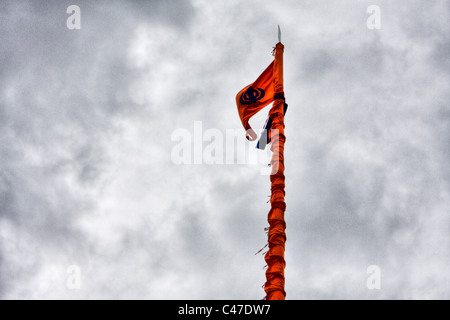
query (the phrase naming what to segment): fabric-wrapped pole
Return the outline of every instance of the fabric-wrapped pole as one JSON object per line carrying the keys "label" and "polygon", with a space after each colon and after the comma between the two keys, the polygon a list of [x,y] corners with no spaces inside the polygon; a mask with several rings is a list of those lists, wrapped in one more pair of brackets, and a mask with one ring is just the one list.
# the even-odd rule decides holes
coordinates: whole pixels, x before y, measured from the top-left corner
{"label": "fabric-wrapped pole", "polygon": [[275,48],[274,75],[274,83],[275,99],[272,107],[269,113],[269,117],[273,119],[271,135],[271,149],[273,153],[271,163],[272,170],[270,178],[271,182],[271,199],[270,197],[271,208],[268,215],[269,228],[268,235],[268,245],[269,249],[265,256],[265,260],[267,264],[265,291],[267,300],[284,300],[286,295],[285,288],[285,276],[284,272],[286,263],[284,258],[286,237],[285,231],[286,225],[284,217],[286,206],[285,202],[284,147],[285,142],[284,127],[284,115],[285,111],[283,79],[283,60],[284,46],[280,41]]}

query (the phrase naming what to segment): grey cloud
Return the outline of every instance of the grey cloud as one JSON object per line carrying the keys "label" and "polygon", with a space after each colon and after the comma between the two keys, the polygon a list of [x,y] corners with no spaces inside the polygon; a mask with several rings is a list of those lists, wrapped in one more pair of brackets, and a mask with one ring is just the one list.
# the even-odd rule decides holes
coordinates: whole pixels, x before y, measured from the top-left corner
{"label": "grey cloud", "polygon": [[[85,2],[76,3],[81,7],[83,25],[80,33],[71,32],[65,27],[67,2],[2,2],[1,36],[4,41],[2,48],[2,66],[1,141],[2,174],[1,193],[1,215],[5,226],[13,226],[19,234],[28,234],[41,244],[41,250],[30,259],[36,261],[36,272],[51,255],[66,252],[68,260],[84,260],[89,244],[82,240],[80,230],[75,224],[83,213],[95,209],[97,205],[90,192],[101,187],[111,159],[107,153],[107,142],[120,131],[114,124],[114,119],[130,116],[141,113],[141,107],[132,102],[128,95],[128,85],[138,74],[127,65],[127,50],[132,33],[137,23],[145,23],[149,18],[154,23],[167,23],[175,19],[179,27],[184,26],[191,16],[188,2],[184,1],[177,6],[162,6],[162,2],[147,2],[144,10],[134,2],[122,5],[118,2],[99,3]],[[27,279],[21,268],[16,268],[15,276],[2,279],[2,286],[10,287]],[[14,246],[19,253],[25,247],[7,235],[2,241],[5,245]],[[10,253],[6,259],[2,249],[2,274],[10,274]],[[128,16],[121,13],[128,12]]]}

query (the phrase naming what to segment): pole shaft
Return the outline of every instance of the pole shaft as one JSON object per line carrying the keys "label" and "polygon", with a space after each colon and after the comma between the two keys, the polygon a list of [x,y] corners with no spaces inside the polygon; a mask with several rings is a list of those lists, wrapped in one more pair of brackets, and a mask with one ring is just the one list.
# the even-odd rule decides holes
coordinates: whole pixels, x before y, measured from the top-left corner
{"label": "pole shaft", "polygon": [[[286,225],[284,217],[286,206],[285,200],[284,149],[285,140],[284,129],[284,99],[276,99],[268,115],[273,119],[272,128],[271,148],[273,152],[271,162],[272,170],[270,178],[271,182],[271,199],[270,197],[271,208],[268,215],[269,228],[268,235],[268,243],[269,249],[265,256],[265,260],[267,264],[265,291],[267,300],[284,300],[286,295],[285,290],[285,276],[284,272],[286,263],[284,258],[286,237],[285,231]],[[275,94],[284,94],[283,81],[283,55],[284,47],[281,42],[276,45],[275,53],[274,78]]]}

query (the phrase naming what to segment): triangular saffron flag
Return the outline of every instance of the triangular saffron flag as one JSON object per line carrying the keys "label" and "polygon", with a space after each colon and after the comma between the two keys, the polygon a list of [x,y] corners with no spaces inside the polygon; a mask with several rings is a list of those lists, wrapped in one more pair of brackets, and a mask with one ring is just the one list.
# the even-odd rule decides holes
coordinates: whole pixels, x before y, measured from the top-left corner
{"label": "triangular saffron flag", "polygon": [[242,89],[236,96],[236,102],[240,118],[245,130],[247,130],[247,139],[253,141],[257,139],[257,136],[249,124],[249,119],[265,107],[274,101],[275,94],[273,80],[274,82],[274,62],[272,62],[260,76],[259,76],[255,82]]}

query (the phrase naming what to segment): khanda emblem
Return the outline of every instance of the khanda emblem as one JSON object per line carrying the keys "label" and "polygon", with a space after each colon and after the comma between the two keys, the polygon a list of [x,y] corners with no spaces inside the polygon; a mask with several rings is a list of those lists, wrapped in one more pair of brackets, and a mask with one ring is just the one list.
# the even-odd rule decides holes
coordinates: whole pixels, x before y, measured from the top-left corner
{"label": "khanda emblem", "polygon": [[248,105],[254,103],[255,103],[265,97],[265,91],[262,89],[258,88],[254,89],[251,85],[245,92],[241,94],[240,99],[240,103],[244,105]]}

